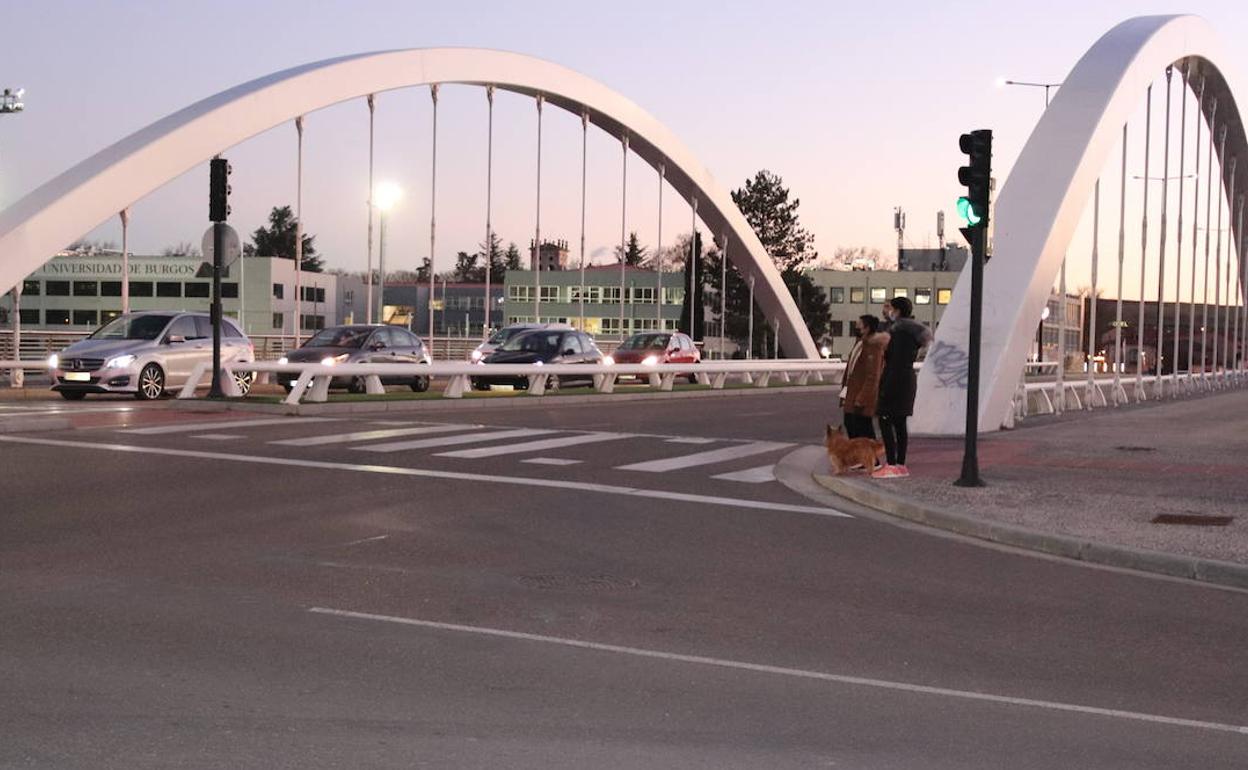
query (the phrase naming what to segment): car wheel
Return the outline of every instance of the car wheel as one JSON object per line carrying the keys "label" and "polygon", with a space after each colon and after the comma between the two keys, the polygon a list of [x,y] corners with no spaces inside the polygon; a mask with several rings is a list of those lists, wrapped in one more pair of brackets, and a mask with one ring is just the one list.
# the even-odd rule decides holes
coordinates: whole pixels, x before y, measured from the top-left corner
{"label": "car wheel", "polygon": [[550,375],[546,384],[546,392],[558,392],[560,388],[560,380],[558,376],[554,375]]}
{"label": "car wheel", "polygon": [[83,391],[63,391],[59,391],[61,397],[66,400],[75,401],[83,400],[87,394]]}
{"label": "car wheel", "polygon": [[287,384],[283,384],[282,387],[287,394],[291,393],[293,391],[293,387],[291,385]]}
{"label": "car wheel", "polygon": [[693,385],[698,384],[698,379],[696,374],[690,373],[692,374],[687,375],[688,382]]}
{"label": "car wheel", "polygon": [[429,389],[430,383],[430,378],[421,376],[414,379],[410,384],[411,391],[419,393],[425,392]]}
{"label": "car wheel", "polygon": [[248,395],[250,389],[256,378],[256,373],[244,372],[234,374],[234,380],[242,396]]}
{"label": "car wheel", "polygon": [[490,391],[490,386],[488,383],[475,378],[472,378],[470,382],[473,390],[480,391]]}
{"label": "car wheel", "polygon": [[141,371],[138,378],[138,389],[134,396],[140,400],[152,400],[160,398],[164,394],[165,378],[164,373],[160,366],[154,363],[148,363]]}
{"label": "car wheel", "polygon": [[347,392],[354,394],[361,394],[366,392],[366,386],[363,378],[356,376],[350,379],[347,386]]}

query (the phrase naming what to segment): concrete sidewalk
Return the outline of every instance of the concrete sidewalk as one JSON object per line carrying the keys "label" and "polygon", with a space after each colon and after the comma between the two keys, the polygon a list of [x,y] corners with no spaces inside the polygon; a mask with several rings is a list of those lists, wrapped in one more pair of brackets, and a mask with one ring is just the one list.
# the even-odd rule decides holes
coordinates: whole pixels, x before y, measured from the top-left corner
{"label": "concrete sidewalk", "polygon": [[[961,469],[962,439],[912,438],[909,454],[910,479],[873,480],[860,475],[836,477],[817,475],[817,481],[838,494],[887,513],[982,538],[1088,560],[1248,587],[1248,391],[1232,391],[1186,400],[1064,415],[1059,418],[1031,418],[1017,430],[986,435],[980,442],[981,476],[989,486],[977,490],[952,486]],[[1185,523],[1160,523],[1157,516],[1186,516]],[[1232,519],[1223,525],[1208,519],[1220,516]]]}

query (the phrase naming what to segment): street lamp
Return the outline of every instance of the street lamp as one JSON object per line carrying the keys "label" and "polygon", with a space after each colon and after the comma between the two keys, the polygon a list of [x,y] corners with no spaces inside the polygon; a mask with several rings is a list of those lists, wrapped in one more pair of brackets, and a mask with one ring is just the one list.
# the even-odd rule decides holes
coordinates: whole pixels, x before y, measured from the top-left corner
{"label": "street lamp", "polygon": [[1008,86],[1015,86],[1043,88],[1045,93],[1045,109],[1049,106],[1051,89],[1060,87],[1062,82],[1049,83],[1018,81],[1002,78],[998,78],[996,82],[997,86],[1001,88]]}
{"label": "street lamp", "polygon": [[374,192],[374,204],[379,211],[380,226],[378,267],[379,271],[378,312],[377,316],[380,322],[385,323],[384,312],[384,293],[386,277],[385,259],[387,214],[392,210],[402,196],[402,192],[398,185],[392,182],[382,182]]}
{"label": "street lamp", "polygon": [[[13,360],[20,360],[20,312],[20,300],[22,284],[19,280],[12,290]],[[23,88],[13,89],[5,88],[0,96],[0,114],[18,113],[24,110],[22,99],[24,92]],[[10,385],[14,388],[21,388],[24,384],[24,373],[21,367],[11,370]]]}

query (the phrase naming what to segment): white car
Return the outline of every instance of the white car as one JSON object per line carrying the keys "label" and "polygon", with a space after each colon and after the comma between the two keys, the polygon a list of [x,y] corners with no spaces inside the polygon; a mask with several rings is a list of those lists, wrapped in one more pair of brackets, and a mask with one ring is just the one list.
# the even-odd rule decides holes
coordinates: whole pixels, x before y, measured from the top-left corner
{"label": "white car", "polygon": [[[49,365],[54,384],[52,388],[68,400],[80,400],[90,393],[129,393],[142,400],[159,398],[169,389],[183,384],[198,363],[211,363],[213,348],[211,319],[204,313],[150,311],[120,315],[84,339],[49,357]],[[254,345],[229,318],[221,320],[221,361],[254,361]],[[247,373],[238,373],[234,379],[244,394],[249,390],[253,376]]]}

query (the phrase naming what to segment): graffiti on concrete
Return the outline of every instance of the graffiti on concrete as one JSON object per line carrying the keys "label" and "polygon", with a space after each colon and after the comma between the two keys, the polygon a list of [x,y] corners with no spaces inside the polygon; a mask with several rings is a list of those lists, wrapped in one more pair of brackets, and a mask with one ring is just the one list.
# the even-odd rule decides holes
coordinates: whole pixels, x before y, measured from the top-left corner
{"label": "graffiti on concrete", "polygon": [[935,376],[941,387],[952,387],[965,390],[968,386],[968,353],[960,348],[942,341],[936,341],[928,353],[924,362],[924,369],[931,367]]}

